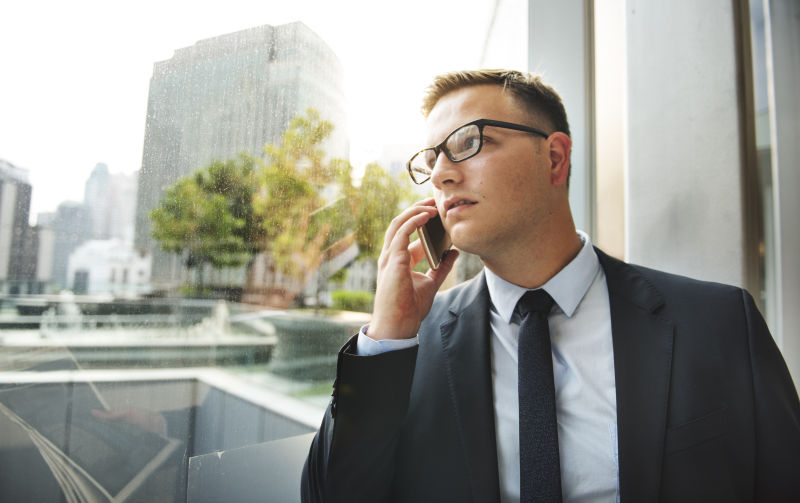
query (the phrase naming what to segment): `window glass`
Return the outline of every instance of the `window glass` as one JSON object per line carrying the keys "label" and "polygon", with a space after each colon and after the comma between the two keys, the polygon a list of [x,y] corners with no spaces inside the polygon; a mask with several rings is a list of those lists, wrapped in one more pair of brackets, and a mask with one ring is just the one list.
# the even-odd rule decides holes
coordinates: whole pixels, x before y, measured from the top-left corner
{"label": "window glass", "polygon": [[368,320],[375,283],[375,261],[388,220],[421,195],[404,170],[406,160],[422,147],[421,93],[433,75],[455,69],[510,66],[525,70],[527,1],[374,2],[369,0],[268,2],[145,1],[129,4],[82,0],[16,2],[4,7],[0,28],[2,87],[0,96],[0,454],[0,501],[184,501],[191,485],[192,461],[205,454],[292,438],[315,431],[329,400],[338,349]]}
{"label": "window glass", "polygon": [[762,222],[759,240],[759,257],[760,301],[767,321],[773,333],[777,333],[775,303],[777,295],[776,280],[774,202],[774,192],[772,172],[772,135],[770,125],[770,116],[768,92],[768,60],[764,5],[761,0],[751,0],[749,4],[751,52],[752,60],[753,95],[758,177],[760,192]]}

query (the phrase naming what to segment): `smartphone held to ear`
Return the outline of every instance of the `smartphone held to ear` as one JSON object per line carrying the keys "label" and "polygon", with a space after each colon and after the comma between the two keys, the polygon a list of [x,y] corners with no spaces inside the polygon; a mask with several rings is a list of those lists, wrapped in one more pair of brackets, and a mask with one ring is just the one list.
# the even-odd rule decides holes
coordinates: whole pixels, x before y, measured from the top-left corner
{"label": "smartphone held to ear", "polygon": [[431,269],[436,270],[440,266],[445,254],[451,246],[451,241],[443,226],[440,216],[437,214],[422,226],[417,229],[419,237],[422,242],[426,257]]}

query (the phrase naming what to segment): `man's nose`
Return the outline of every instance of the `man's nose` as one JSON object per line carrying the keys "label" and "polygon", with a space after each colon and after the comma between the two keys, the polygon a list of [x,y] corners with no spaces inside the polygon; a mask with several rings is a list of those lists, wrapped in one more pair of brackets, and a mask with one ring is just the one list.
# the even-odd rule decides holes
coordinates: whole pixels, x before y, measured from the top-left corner
{"label": "man's nose", "polygon": [[436,188],[440,188],[445,185],[457,183],[461,182],[463,178],[462,167],[463,169],[462,163],[457,163],[450,160],[444,152],[440,152],[434,165],[431,175],[431,181]]}

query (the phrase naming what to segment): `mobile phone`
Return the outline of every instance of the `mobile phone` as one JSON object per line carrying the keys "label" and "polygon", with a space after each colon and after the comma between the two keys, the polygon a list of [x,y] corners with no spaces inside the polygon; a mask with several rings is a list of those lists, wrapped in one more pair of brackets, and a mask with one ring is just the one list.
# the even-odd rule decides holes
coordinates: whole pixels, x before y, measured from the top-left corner
{"label": "mobile phone", "polygon": [[451,246],[451,241],[443,226],[440,216],[437,214],[423,225],[417,229],[420,239],[422,242],[426,257],[431,269],[436,270],[440,266],[445,254]]}

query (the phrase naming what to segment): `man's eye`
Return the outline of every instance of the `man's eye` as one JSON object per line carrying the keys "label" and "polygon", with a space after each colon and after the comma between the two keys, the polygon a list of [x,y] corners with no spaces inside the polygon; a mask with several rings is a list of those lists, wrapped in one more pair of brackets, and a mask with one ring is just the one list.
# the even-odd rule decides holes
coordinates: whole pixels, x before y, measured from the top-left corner
{"label": "man's eye", "polygon": [[463,143],[463,149],[471,149],[476,148],[479,146],[480,142],[480,138],[476,136],[471,136],[465,138],[462,143]]}
{"label": "man's eye", "polygon": [[463,128],[452,135],[448,141],[448,147],[450,151],[456,155],[470,154],[480,148],[481,140],[480,134],[476,128]]}

